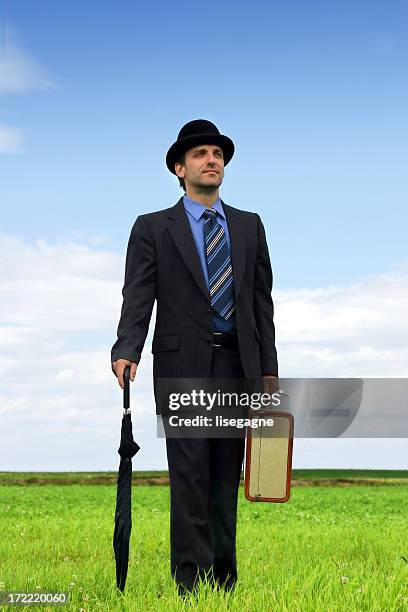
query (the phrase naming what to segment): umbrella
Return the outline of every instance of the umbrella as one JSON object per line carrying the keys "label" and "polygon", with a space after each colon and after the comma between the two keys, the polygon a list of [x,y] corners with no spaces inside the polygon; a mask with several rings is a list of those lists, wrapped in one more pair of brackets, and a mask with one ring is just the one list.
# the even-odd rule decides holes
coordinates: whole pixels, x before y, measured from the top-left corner
{"label": "umbrella", "polygon": [[131,503],[132,457],[137,453],[140,448],[133,438],[132,428],[131,413],[129,405],[129,399],[130,395],[129,388],[130,367],[128,365],[124,371],[124,391],[123,414],[121,430],[121,440],[118,452],[121,457],[117,481],[117,492],[116,501],[115,524],[113,542],[116,564],[116,580],[117,588],[124,592],[128,568],[129,550],[129,543],[132,525],[131,516]]}

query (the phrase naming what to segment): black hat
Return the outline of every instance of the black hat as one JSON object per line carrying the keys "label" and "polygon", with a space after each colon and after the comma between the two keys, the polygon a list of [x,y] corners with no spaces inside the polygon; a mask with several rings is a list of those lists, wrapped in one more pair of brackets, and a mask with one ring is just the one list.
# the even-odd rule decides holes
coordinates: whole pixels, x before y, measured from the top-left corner
{"label": "black hat", "polygon": [[180,131],[176,142],[169,149],[166,156],[166,163],[169,170],[174,174],[176,174],[174,166],[178,162],[181,155],[187,150],[200,144],[213,144],[218,145],[222,148],[224,155],[224,167],[228,164],[234,153],[234,144],[230,138],[221,134],[218,129],[212,122],[201,119],[191,121],[183,126]]}

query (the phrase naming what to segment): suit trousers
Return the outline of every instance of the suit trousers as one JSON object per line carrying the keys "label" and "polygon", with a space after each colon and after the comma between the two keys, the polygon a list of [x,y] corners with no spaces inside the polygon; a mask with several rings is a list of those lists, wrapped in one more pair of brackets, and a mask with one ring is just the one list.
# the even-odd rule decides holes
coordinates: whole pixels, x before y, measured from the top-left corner
{"label": "suit trousers", "polygon": [[[245,445],[245,428],[240,438],[171,438],[166,436],[166,444],[170,485],[170,557],[171,573],[177,584],[180,593],[193,590],[200,578],[208,577],[214,586],[221,586],[227,590],[233,588],[237,579],[236,542],[236,525],[238,492]],[[213,347],[210,378],[240,378],[244,377],[238,348]]]}

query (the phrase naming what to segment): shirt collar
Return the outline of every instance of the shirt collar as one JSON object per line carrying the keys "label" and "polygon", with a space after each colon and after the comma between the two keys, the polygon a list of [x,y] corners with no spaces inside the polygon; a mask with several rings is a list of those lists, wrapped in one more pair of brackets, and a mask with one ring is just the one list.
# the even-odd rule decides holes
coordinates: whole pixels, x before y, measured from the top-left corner
{"label": "shirt collar", "polygon": [[[183,196],[183,201],[185,209],[193,216],[196,221],[200,219],[202,215],[207,208],[206,206],[190,198],[186,195]],[[225,215],[220,198],[218,197],[216,201],[212,206],[213,209],[217,211],[220,216],[225,219]]]}

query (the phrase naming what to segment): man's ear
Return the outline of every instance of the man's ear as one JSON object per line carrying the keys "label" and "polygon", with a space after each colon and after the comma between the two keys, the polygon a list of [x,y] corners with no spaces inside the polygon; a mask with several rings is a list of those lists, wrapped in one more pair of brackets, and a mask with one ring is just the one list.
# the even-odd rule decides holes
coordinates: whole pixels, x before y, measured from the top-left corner
{"label": "man's ear", "polygon": [[178,161],[175,165],[175,171],[177,176],[181,178],[184,178],[184,176],[185,175],[181,175],[177,172],[183,172],[183,174],[184,174],[183,170],[183,166]]}

